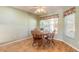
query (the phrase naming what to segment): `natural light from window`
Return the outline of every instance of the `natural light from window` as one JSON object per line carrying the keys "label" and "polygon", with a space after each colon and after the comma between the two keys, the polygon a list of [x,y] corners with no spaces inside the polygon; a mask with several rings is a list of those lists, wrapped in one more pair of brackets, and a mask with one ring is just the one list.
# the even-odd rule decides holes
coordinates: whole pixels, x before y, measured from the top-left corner
{"label": "natural light from window", "polygon": [[53,19],[41,20],[40,23],[40,28],[44,28],[42,29],[45,30],[46,32],[46,30],[50,32],[54,32],[52,31],[56,30],[56,34],[58,29],[57,28],[58,22],[58,18],[51,18]]}

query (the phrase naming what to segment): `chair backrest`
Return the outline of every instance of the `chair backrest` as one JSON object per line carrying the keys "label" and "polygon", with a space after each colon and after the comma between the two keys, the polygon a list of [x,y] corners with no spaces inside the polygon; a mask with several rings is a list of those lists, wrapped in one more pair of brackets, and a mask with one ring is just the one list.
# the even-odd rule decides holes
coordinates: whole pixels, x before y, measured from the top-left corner
{"label": "chair backrest", "polygon": [[34,40],[36,37],[36,33],[33,31],[31,31],[33,38]]}
{"label": "chair backrest", "polygon": [[52,33],[52,38],[54,38],[55,34],[55,29]]}
{"label": "chair backrest", "polygon": [[31,31],[31,32],[34,39],[42,39],[42,32],[40,31],[36,31],[35,30]]}

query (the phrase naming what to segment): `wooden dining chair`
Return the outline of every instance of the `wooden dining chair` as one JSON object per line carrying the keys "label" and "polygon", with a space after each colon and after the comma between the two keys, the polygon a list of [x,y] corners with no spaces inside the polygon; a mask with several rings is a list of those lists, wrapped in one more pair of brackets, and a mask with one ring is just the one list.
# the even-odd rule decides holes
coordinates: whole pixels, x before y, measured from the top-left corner
{"label": "wooden dining chair", "polygon": [[50,33],[51,36],[50,43],[54,43],[52,44],[55,45],[54,39],[55,35],[55,31],[51,32],[53,33]]}
{"label": "wooden dining chair", "polygon": [[32,44],[33,46],[36,45],[40,47],[42,44],[42,33],[39,31],[31,31],[33,38],[33,43]]}
{"label": "wooden dining chair", "polygon": [[35,46],[37,42],[37,37],[36,32],[32,31],[31,31],[33,39],[32,45]]}
{"label": "wooden dining chair", "polygon": [[[55,44],[54,40],[55,32],[51,32],[53,33],[48,33],[46,34],[46,38],[45,38],[47,41],[48,46],[52,46],[51,45],[54,46]],[[53,44],[54,45],[52,45],[52,44]]]}

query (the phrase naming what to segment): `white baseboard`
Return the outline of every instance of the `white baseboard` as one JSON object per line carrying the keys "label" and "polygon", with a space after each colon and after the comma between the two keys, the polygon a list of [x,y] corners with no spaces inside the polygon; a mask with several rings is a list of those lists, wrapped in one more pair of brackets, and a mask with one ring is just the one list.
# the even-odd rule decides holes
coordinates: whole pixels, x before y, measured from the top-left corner
{"label": "white baseboard", "polygon": [[55,39],[61,41],[72,47],[74,49],[78,51],[79,51],[79,49],[67,42],[61,39]]}
{"label": "white baseboard", "polygon": [[8,45],[13,43],[22,41],[28,39],[32,38],[32,36],[29,36],[29,37],[17,40],[12,41],[7,43],[1,44],[0,47]]}

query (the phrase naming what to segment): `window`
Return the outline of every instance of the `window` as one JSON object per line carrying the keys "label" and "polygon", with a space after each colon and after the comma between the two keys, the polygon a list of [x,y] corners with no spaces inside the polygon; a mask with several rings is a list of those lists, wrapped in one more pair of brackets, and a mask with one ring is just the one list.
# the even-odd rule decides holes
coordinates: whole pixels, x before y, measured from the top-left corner
{"label": "window", "polygon": [[57,30],[58,18],[53,18],[51,19],[45,20],[41,20],[40,23],[40,28],[44,28],[42,29],[47,30],[50,32],[53,32],[55,29],[57,33]]}
{"label": "window", "polygon": [[64,15],[66,16],[64,18],[65,22],[65,34],[66,36],[71,38],[75,38],[75,8],[72,8],[67,11],[66,12]]}
{"label": "window", "polygon": [[71,14],[65,17],[65,35],[69,37],[74,38],[75,34],[75,13]]}

